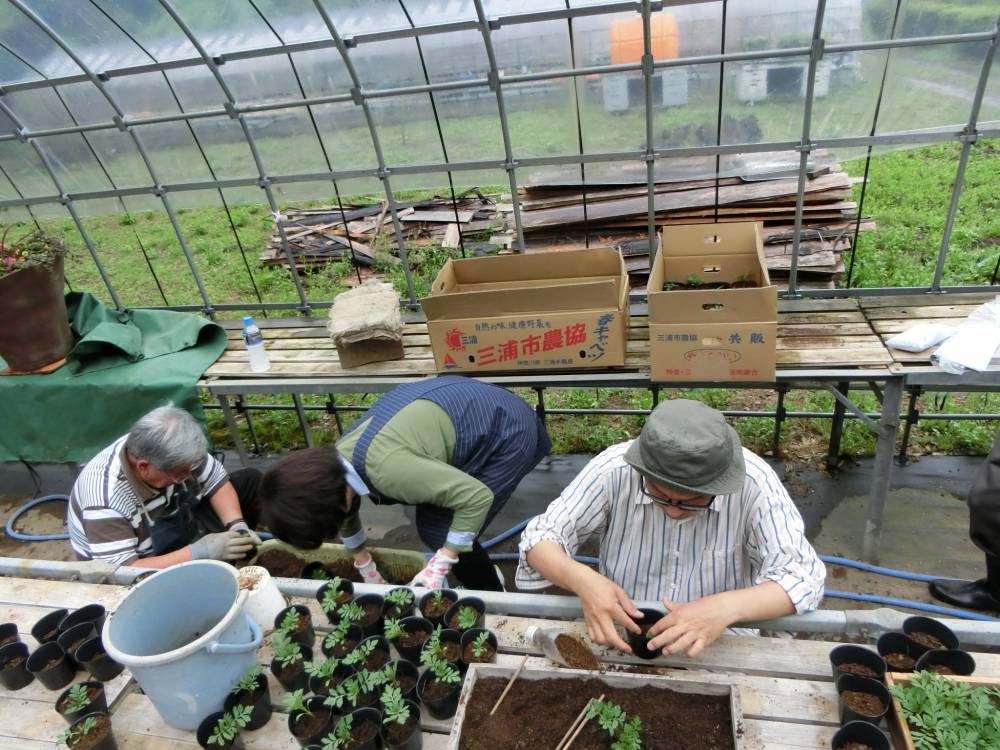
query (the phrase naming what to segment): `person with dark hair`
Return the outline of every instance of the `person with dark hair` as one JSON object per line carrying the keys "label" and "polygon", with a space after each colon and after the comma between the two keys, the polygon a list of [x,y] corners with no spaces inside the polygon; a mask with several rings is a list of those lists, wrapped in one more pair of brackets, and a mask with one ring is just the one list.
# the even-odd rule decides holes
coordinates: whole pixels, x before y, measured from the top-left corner
{"label": "person with dark hair", "polygon": [[134,424],[129,432],[96,455],[82,470],[72,488],[66,517],[71,547],[79,559],[139,567],[162,568],[194,559],[241,560],[261,541],[254,531],[258,513],[257,488],[262,474],[250,467],[229,474],[207,450],[209,444],[201,426],[188,412],[173,406],[164,406],[147,413]]}
{"label": "person with dark hair", "polygon": [[260,490],[263,519],[278,538],[300,547],[313,548],[337,535],[354,557],[355,566],[365,582],[384,583],[365,545],[367,540],[358,515],[359,500],[367,494],[376,505],[397,503],[416,506],[416,527],[421,540],[435,553],[410,585],[441,588],[451,571],[465,587],[482,590],[503,590],[502,582],[477,538],[505,503],[524,476],[548,453],[551,444],[541,421],[522,399],[502,388],[459,376],[444,376],[399,386],[376,402],[341,438],[336,448],[313,448],[290,454],[265,473]]}
{"label": "person with dark hair", "polygon": [[998,437],[988,457],[980,466],[973,480],[967,499],[970,515],[970,539],[985,555],[986,577],[973,581],[954,579],[937,579],[928,583],[931,596],[949,604],[975,610],[1000,612],[1000,437]]}

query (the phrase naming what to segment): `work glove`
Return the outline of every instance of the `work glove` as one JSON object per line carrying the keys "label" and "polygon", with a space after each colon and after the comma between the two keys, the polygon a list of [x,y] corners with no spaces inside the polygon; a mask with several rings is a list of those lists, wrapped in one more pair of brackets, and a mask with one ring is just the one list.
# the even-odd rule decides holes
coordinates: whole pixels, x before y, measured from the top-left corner
{"label": "work glove", "polygon": [[248,536],[255,546],[258,546],[263,542],[259,536],[254,530],[250,529],[247,523],[242,518],[228,524],[228,530],[240,532],[248,532]]}
{"label": "work glove", "polygon": [[254,544],[250,536],[241,534],[237,531],[231,530],[206,535],[189,545],[192,560],[211,559],[225,561],[241,560],[252,550]]}
{"label": "work glove", "polygon": [[354,562],[354,567],[362,578],[364,583],[377,584],[386,584],[388,583],[381,575],[377,569],[376,564],[373,558],[369,555],[369,561],[361,566]]}
{"label": "work glove", "polygon": [[409,585],[417,587],[424,587],[430,589],[439,589],[445,587],[448,574],[457,560],[437,552],[430,558],[422,571],[413,578]]}

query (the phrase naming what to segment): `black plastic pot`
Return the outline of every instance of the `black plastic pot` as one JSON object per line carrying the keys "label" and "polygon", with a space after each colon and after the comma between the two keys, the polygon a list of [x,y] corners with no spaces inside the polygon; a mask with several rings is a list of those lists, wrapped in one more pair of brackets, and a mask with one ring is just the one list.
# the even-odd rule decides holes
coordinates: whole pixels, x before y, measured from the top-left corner
{"label": "black plastic pot", "polygon": [[459,597],[458,593],[454,590],[448,589],[440,589],[441,597],[449,602],[448,606],[443,609],[440,614],[434,615],[428,613],[427,609],[428,603],[432,601],[436,591],[430,591],[423,595],[419,600],[418,606],[422,616],[429,620],[433,625],[443,624],[444,617],[451,605],[455,603]]}
{"label": "black plastic pot", "polygon": [[[354,586],[352,582],[342,579],[336,591],[346,593],[350,596],[346,601],[341,603],[338,607],[350,602],[354,595]],[[328,582],[322,585],[317,591],[316,595],[316,599],[322,608],[323,601],[327,591],[331,590],[331,584]],[[336,625],[339,620],[336,610],[328,612],[324,609],[323,611],[331,625]]]}
{"label": "black plastic pot", "polygon": [[374,673],[391,660],[391,651],[389,642],[383,635],[379,634],[366,638],[358,645],[357,649],[361,648],[366,644],[373,641],[376,645],[371,655],[382,653],[385,657],[381,665],[375,663],[368,668],[362,664],[355,665],[360,669],[365,668]]}
{"label": "black plastic pot", "polygon": [[384,599],[380,594],[368,593],[356,597],[354,601],[364,609],[366,605],[374,603],[378,605],[380,613],[378,619],[371,623],[366,625],[361,622],[356,623],[361,629],[365,637],[382,634],[384,627]]}
{"label": "black plastic pot", "polygon": [[[329,680],[324,678],[310,677],[308,684],[309,690],[315,694],[325,696],[330,694]],[[332,678],[338,678],[333,682],[337,685],[353,675],[356,671],[354,666],[348,664],[340,663],[333,670]]]}
{"label": "black plastic pot", "polygon": [[[417,616],[410,616],[402,620],[400,625],[404,632],[410,634],[420,632],[426,632],[428,638],[433,631],[434,627],[428,619]],[[397,639],[393,644],[400,656],[404,659],[419,665],[423,643],[413,646],[406,646],[398,642],[402,639]]]}
{"label": "black plastic pot", "polygon": [[104,648],[102,639],[99,635],[87,641],[78,648],[74,657],[81,667],[86,670],[97,680],[104,682],[110,681],[119,675],[124,669],[123,665],[111,659]]}
{"label": "black plastic pot", "polygon": [[[342,658],[354,648],[344,648],[341,643],[336,647],[328,647],[325,636],[321,644],[321,652],[328,658]],[[364,638],[364,634],[359,626],[352,624],[347,630],[343,643],[353,642],[355,646],[361,642]]]}
{"label": "black plastic pot", "polygon": [[465,668],[461,661],[461,633],[453,629],[446,629],[439,632],[439,641],[442,645],[451,643],[455,644],[457,651],[454,659],[445,659],[457,665],[463,673]]}
{"label": "black plastic pot", "polygon": [[[29,648],[25,643],[18,641],[0,648],[0,681],[7,690],[19,690],[32,682],[34,678],[33,674],[27,670],[27,660],[29,656]],[[17,666],[8,666],[9,662],[18,657],[23,659]]]}
{"label": "black plastic pot", "polygon": [[867,668],[874,672],[874,676],[860,675],[883,682],[886,669],[886,664],[883,658],[876,652],[866,647],[855,645],[842,645],[834,648],[830,651],[829,657],[833,679],[835,683],[843,674],[855,674],[840,667],[846,664],[857,664]]}
{"label": "black plastic pot", "polygon": [[915,667],[915,671],[937,671],[930,668],[936,666],[947,667],[954,675],[967,676],[974,673],[976,666],[975,660],[969,653],[959,650],[936,650],[926,651],[918,660]]}
{"label": "black plastic pot", "polygon": [[352,718],[352,726],[357,727],[366,721],[374,724],[375,732],[371,739],[360,744],[351,745],[351,750],[379,750],[381,746],[379,730],[380,729],[381,717],[380,711],[373,708],[366,708],[355,709],[349,714]]}
{"label": "black plastic pot", "polygon": [[57,643],[64,651],[67,659],[75,671],[81,669],[81,664],[75,657],[75,650],[84,643],[94,638],[97,634],[92,621],[86,621],[77,624],[62,632],[57,639]]}
{"label": "black plastic pot", "polygon": [[[44,686],[51,690],[60,690],[67,686],[74,678],[76,671],[73,665],[69,661],[62,647],[55,643],[49,642],[39,647],[27,660],[27,667]],[[47,666],[51,661],[56,661],[51,667]]]}
{"label": "black plastic pot", "polygon": [[[326,580],[334,576],[324,562],[318,561],[313,561],[305,564],[302,569],[298,577],[309,580]],[[325,574],[326,578],[321,574]]]}
{"label": "black plastic pot", "polygon": [[302,660],[297,664],[302,664],[303,668],[296,673],[294,677],[287,677],[285,673],[277,659],[272,659],[270,666],[270,670],[277,680],[289,691],[293,691],[297,689],[307,689],[310,676],[304,671],[304,662],[312,660],[312,652],[311,648],[301,647]]}
{"label": "black plastic pot", "polygon": [[[640,658],[647,659],[654,659],[661,655],[660,650],[650,650],[648,647],[648,641],[644,633],[636,634],[626,630],[628,642],[634,655]],[[666,616],[666,613],[655,609],[647,608],[637,608],[643,614],[643,618],[639,619],[632,618],[635,623],[646,629],[650,626]]]}
{"label": "black plastic pot", "polygon": [[[106,716],[109,722],[106,734],[96,742],[89,746],[89,750],[117,750],[117,745],[113,733],[110,715],[106,712],[90,712],[75,721],[70,727],[71,730],[76,729],[77,725],[81,724],[88,718],[92,716]],[[75,746],[71,741],[68,746],[69,750],[73,750]]]}
{"label": "black plastic pot", "polygon": [[0,647],[11,643],[20,641],[18,628],[16,623],[8,623],[0,624]]}
{"label": "black plastic pot", "polygon": [[90,604],[73,611],[66,615],[59,624],[59,630],[62,632],[69,630],[73,626],[86,622],[93,622],[96,632],[100,634],[106,619],[106,610],[104,606],[99,604]]}
{"label": "black plastic pot", "polygon": [[278,629],[287,613],[291,610],[298,612],[300,616],[305,615],[308,621],[306,627],[297,632],[289,632],[288,634],[291,639],[306,648],[312,648],[315,642],[316,637],[314,628],[312,624],[310,611],[307,606],[300,604],[293,604],[279,612],[274,621],[274,628]]}
{"label": "black plastic pot", "polygon": [[[262,727],[269,721],[272,714],[272,704],[269,690],[268,681],[265,675],[261,674],[256,677],[256,690],[258,697],[251,704],[251,717],[244,730],[249,731],[257,730]],[[223,709],[228,712],[234,707],[245,702],[252,694],[241,690],[231,692],[226,698]]]}
{"label": "black plastic pot", "polygon": [[56,711],[69,723],[71,724],[79,718],[92,713],[102,713],[107,712],[107,707],[106,696],[103,683],[95,681],[77,683],[89,689],[95,687],[99,689],[98,695],[88,704],[79,710],[74,712],[59,712],[59,706],[62,701],[67,698],[70,692],[76,685],[71,686],[64,691],[55,702]]}
{"label": "black plastic pot", "polygon": [[40,645],[56,640],[60,633],[59,629],[59,625],[68,613],[68,610],[63,608],[52,611],[37,621],[31,628],[31,634]]}
{"label": "black plastic pot", "polygon": [[918,657],[933,648],[918,642],[911,637],[913,633],[923,633],[931,636],[940,641],[943,649],[959,649],[959,640],[950,629],[939,621],[932,618],[921,616],[912,616],[903,621],[903,632],[910,637],[914,647],[914,655]]}
{"label": "black plastic pot", "polygon": [[386,735],[388,730],[393,725],[388,725],[384,723],[384,712],[383,715],[383,722],[380,726],[380,731],[379,733],[383,747],[387,750],[421,750],[422,746],[422,732],[420,722],[420,709],[418,704],[407,699],[406,704],[409,708],[412,716],[416,716],[416,722],[413,726],[410,735],[403,741],[399,743],[393,743],[388,740]]}
{"label": "black plastic pot", "polygon": [[[498,641],[496,636],[492,631],[482,628],[466,630],[462,635],[460,640],[461,650],[461,661],[463,668],[467,668],[470,663],[495,663],[498,649]],[[493,653],[491,658],[485,661],[480,661],[474,657],[472,661],[466,661],[465,656],[466,648],[476,640],[482,633],[487,633],[488,637],[486,642],[493,647]]]}
{"label": "black plastic pot", "polygon": [[831,744],[832,750],[840,750],[849,743],[860,743],[868,746],[875,750],[890,750],[890,742],[884,733],[870,723],[863,721],[850,721],[834,734]]}
{"label": "black plastic pot", "polygon": [[244,750],[244,744],[238,730],[233,740],[229,743],[224,745],[210,744],[209,740],[219,719],[224,715],[224,712],[214,712],[205,717],[199,725],[196,732],[196,737],[200,746],[206,750]]}
{"label": "black plastic pot", "polygon": [[[434,700],[428,700],[424,693],[429,682],[435,676],[428,669],[419,678],[417,684],[417,694],[422,704],[426,706],[431,716],[437,719],[445,719],[450,718],[456,713],[461,686],[461,682],[449,686],[449,690],[444,697]],[[458,664],[451,664],[457,668]]]}
{"label": "black plastic pot", "polygon": [[[866,722],[877,726],[885,715],[891,704],[890,695],[885,685],[879,681],[850,674],[844,674],[836,682],[836,687],[838,694],[839,712],[841,724],[856,720]],[[869,715],[858,713],[847,705],[843,698],[843,693],[849,691],[860,692],[875,696],[881,701],[883,708],[877,715]]]}
{"label": "black plastic pot", "polygon": [[300,736],[293,731],[298,718],[302,713],[298,711],[289,714],[288,721],[289,731],[300,745],[305,746],[315,743],[321,744],[323,738],[330,731],[333,717],[332,709],[324,704],[325,696],[313,696],[305,700],[306,708],[315,716],[325,717],[322,727],[318,730],[312,732],[306,736]]}
{"label": "black plastic pot", "polygon": [[[412,590],[407,587],[401,586],[390,590],[385,594],[384,615],[386,618],[399,619],[408,618],[414,614],[416,598]],[[398,591],[404,591],[408,593],[410,597],[410,603],[400,608],[389,601],[387,596]]]}
{"label": "black plastic pot", "polygon": [[[461,597],[447,612],[444,619],[444,627],[462,632],[474,628],[480,628],[484,626],[486,608],[485,603],[480,597]],[[478,614],[474,623],[469,627],[460,627],[453,620],[458,613],[463,607],[472,607]]]}
{"label": "black plastic pot", "polygon": [[411,678],[411,686],[407,689],[401,689],[402,694],[405,699],[414,701],[418,700],[416,693],[416,684],[419,678],[420,671],[418,666],[409,661],[403,660],[393,662],[396,666],[396,673],[397,679],[404,677]]}
{"label": "black plastic pot", "polygon": [[896,632],[888,632],[879,637],[876,648],[880,656],[885,660],[887,672],[912,672],[914,668],[891,664],[885,657],[892,654],[900,654],[915,659],[919,656],[915,652],[913,642],[904,634]]}

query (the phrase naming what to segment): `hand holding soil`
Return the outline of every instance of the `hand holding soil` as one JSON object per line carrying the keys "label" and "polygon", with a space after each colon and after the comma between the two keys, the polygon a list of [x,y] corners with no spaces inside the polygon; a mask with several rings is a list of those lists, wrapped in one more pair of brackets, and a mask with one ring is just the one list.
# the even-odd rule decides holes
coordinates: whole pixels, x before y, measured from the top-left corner
{"label": "hand holding soil", "polygon": [[668,614],[653,626],[649,632],[655,637],[649,638],[648,647],[651,651],[663,649],[670,654],[684,653],[689,657],[694,658],[706,647],[715,641],[734,620],[731,613],[725,605],[725,596],[714,595],[683,604],[675,604],[664,597],[662,601],[667,608]]}
{"label": "hand holding soil", "polygon": [[626,653],[631,653],[631,649],[615,630],[615,623],[619,624],[628,631],[635,633],[641,632],[631,617],[642,617],[623,588],[593,570],[585,568],[573,587],[581,602],[589,638],[597,644],[612,646]]}

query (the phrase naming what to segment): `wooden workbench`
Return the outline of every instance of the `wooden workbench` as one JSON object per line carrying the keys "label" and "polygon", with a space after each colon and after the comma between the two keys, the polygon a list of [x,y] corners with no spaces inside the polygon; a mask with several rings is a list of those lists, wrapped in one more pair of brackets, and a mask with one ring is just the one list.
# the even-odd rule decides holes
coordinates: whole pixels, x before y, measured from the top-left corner
{"label": "wooden workbench", "polygon": [[[802,640],[725,636],[694,661],[681,656],[670,660],[667,675],[739,685],[745,720],[748,750],[777,750],[784,748],[827,750],[837,725],[836,697],[826,656],[835,643]],[[35,645],[28,633],[32,624],[48,611],[59,606],[77,607],[95,601],[113,611],[126,593],[122,586],[49,581],[37,579],[0,578],[0,620],[17,622],[23,638],[33,649]],[[106,686],[112,712],[114,732],[121,750],[162,750],[198,747],[192,732],[178,731],[162,721],[145,696],[138,692],[127,671]],[[0,691],[0,750],[54,750],[56,736],[67,726],[54,710],[55,693],[35,682],[19,692]],[[525,653],[532,654],[528,666],[553,667],[521,635],[527,625],[552,622],[493,614],[487,616],[487,625],[497,633],[500,644],[499,663],[517,664]],[[286,717],[277,713],[263,729],[243,734],[247,750],[292,750],[299,747],[288,732]],[[450,723],[429,719],[424,725],[426,750],[443,750]],[[977,675],[1000,676],[1000,656],[977,654]],[[603,652],[602,661],[649,666],[660,662],[644,662],[619,653]],[[280,707],[285,691],[271,678],[272,701]],[[316,623],[325,622],[315,601],[299,600],[310,604]],[[269,647],[263,646],[260,655],[262,662],[270,662]],[[579,624],[568,625],[582,633]]]}

